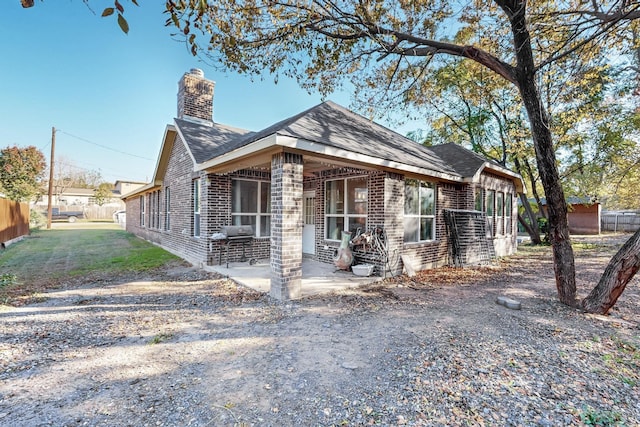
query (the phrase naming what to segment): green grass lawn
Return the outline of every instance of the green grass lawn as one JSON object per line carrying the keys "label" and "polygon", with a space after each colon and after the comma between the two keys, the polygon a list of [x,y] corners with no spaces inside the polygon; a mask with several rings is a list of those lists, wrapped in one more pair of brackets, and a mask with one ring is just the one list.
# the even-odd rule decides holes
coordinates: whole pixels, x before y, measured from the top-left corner
{"label": "green grass lawn", "polygon": [[148,271],[161,266],[170,261],[176,261],[177,257],[162,249],[138,238],[114,224],[100,224],[87,227],[78,226],[36,231],[21,241],[10,246],[0,253],[0,303],[9,303],[12,296],[34,292],[65,279],[99,275],[101,276]]}

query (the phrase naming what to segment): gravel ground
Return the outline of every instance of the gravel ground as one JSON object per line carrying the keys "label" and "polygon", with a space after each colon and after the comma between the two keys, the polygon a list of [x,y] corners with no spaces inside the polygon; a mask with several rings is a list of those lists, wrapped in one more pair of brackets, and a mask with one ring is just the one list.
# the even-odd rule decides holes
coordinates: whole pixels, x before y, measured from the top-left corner
{"label": "gravel ground", "polygon": [[[549,248],[528,249],[492,268],[456,270],[445,268],[400,278],[353,291],[281,303],[203,271],[177,265],[144,277],[118,277],[71,284],[43,295],[38,302],[0,310],[0,425],[23,426],[339,426],[343,425],[484,426],[640,425],[640,292],[637,278],[630,284],[609,317],[588,315],[557,303]],[[585,295],[622,239],[618,237],[582,239],[577,265],[580,294]],[[495,302],[502,295],[521,301],[522,310],[511,310]]]}

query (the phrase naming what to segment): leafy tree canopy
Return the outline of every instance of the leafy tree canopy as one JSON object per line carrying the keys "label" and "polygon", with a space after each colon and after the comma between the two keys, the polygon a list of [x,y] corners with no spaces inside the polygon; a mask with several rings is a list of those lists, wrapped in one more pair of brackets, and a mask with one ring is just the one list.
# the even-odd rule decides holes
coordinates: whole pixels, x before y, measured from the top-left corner
{"label": "leafy tree canopy", "polygon": [[12,146],[0,150],[0,191],[4,193],[7,198],[21,202],[30,200],[40,192],[40,186],[39,182],[42,176],[46,166],[46,162],[44,154],[34,146],[23,148]]}

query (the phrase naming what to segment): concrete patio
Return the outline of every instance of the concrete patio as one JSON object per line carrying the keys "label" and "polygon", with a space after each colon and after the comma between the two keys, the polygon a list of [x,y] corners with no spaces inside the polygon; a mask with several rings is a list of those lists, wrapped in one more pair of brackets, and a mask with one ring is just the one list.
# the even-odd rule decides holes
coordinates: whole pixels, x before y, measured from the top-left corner
{"label": "concrete patio", "polygon": [[[357,276],[350,271],[337,270],[334,265],[320,262],[309,259],[303,259],[302,272],[301,297],[304,297],[352,288],[354,288],[381,280],[381,277],[375,276],[365,277]],[[206,266],[205,269],[216,272],[231,279],[240,284],[261,292],[269,293],[271,272],[268,259],[260,259],[253,265],[249,265],[249,262],[231,262],[228,269],[225,265]]]}

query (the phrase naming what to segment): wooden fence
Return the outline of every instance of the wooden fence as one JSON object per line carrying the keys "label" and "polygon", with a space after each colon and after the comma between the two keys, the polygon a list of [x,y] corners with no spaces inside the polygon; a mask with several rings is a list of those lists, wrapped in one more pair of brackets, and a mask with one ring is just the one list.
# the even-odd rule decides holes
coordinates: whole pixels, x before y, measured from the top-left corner
{"label": "wooden fence", "polygon": [[4,242],[29,234],[29,226],[30,212],[28,203],[20,203],[5,199],[0,198],[0,243],[4,244]]}
{"label": "wooden fence", "polygon": [[636,232],[640,227],[640,215],[634,214],[602,214],[601,219],[601,231],[626,232]]}

